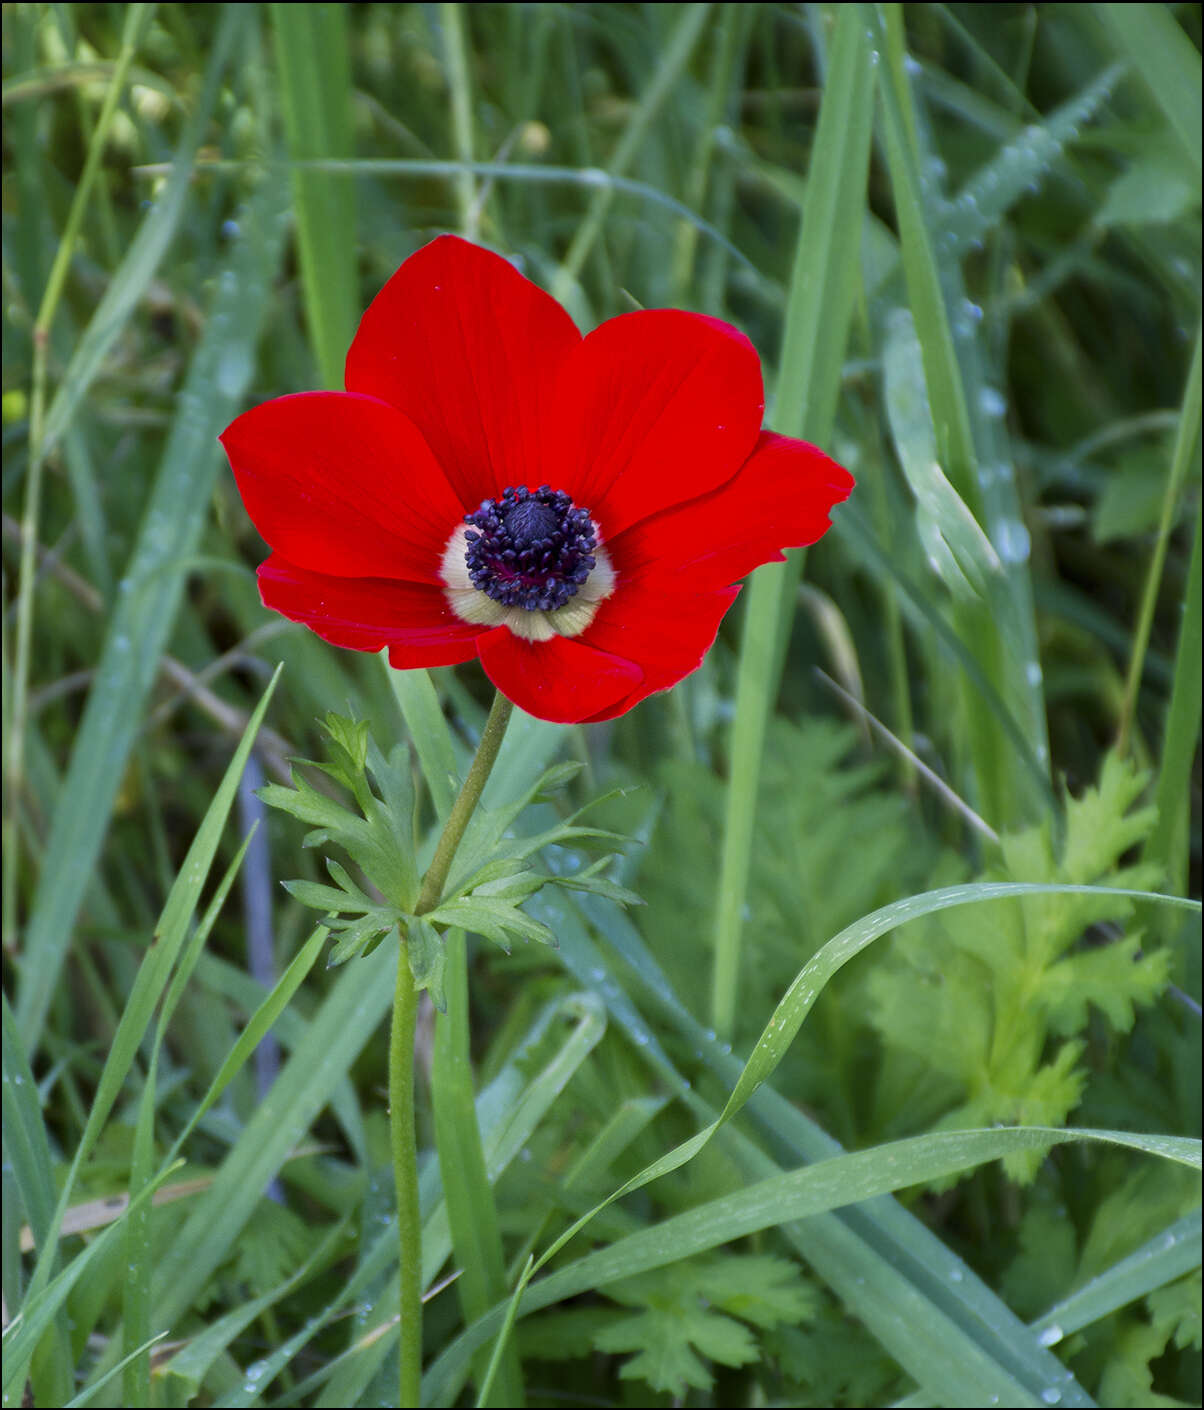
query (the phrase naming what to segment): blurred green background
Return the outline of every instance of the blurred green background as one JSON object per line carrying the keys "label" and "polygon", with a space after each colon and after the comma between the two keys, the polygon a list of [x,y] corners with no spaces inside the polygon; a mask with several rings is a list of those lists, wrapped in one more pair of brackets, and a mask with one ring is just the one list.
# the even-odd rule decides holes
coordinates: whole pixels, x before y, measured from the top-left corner
{"label": "blurred green background", "polygon": [[[489,1174],[447,1204],[453,1266],[470,1262],[474,1208],[491,1208],[481,1281],[431,1300],[426,1339],[434,1359],[576,1215],[714,1114],[795,972],[837,932],[879,906],[947,884],[993,880],[1088,883],[1200,895],[1200,9],[1197,5],[229,5],[5,4],[3,174],[5,1223],[4,1306],[31,1319],[31,1261],[73,1157],[76,1229],[44,1272],[77,1270],[7,1394],[60,1405],[92,1383],[97,1404],[375,1404],[396,1381],[381,1230],[390,1213],[379,973],[311,968],[307,915],[275,882],[318,869],[288,819],[265,820],[204,945],[187,945],[161,1043],[144,983],[151,934],[184,933],[208,869],[164,912],[192,841],[210,825],[220,876],[261,809],[251,787],[317,749],[315,718],[351,706],[385,746],[407,730],[388,672],[263,611],[253,577],[264,549],[243,511],[215,437],[249,403],[338,384],[358,315],[405,256],[445,229],[488,243],[562,300],[583,329],[636,306],[692,308],[737,324],[763,356],[769,428],[815,440],[855,473],[859,487],[820,546],[756,575],[699,673],[610,726],[529,733],[510,778],[561,755],[585,765],[553,810],[617,789],[596,816],[633,837],[618,871],[645,908],[546,903],[561,951],[469,949],[473,1068],[455,1090],[477,1101]],[[901,1201],[770,1227],[706,1254],[673,1252],[520,1320],[490,1403],[831,1405],[888,1403],[1187,1404],[1200,1402],[1199,1184],[1184,1166],[1107,1148],[1072,1146],[938,1179],[916,1174]],[[598,1251],[804,1160],[935,1131],[1020,1122],[1199,1136],[1200,961],[1198,917],[1108,898],[1046,897],[949,911],[877,943],[833,980],[741,1132],[594,1222],[582,1243]],[[101,1246],[95,1199],[142,1188],[234,1051],[239,1071],[184,1141],[180,1193]],[[490,694],[477,666],[435,672],[428,717],[465,758]],[[285,664],[230,827],[210,807],[247,721],[278,661]],[[488,1355],[465,1353],[429,1385],[472,1404]],[[238,1035],[269,993],[282,1009],[255,1067]],[[528,1114],[512,1150],[495,1124],[514,1105]],[[424,1088],[424,1145],[444,1149]],[[276,986],[299,953],[296,994]],[[429,1014],[422,1049],[440,1071]]]}

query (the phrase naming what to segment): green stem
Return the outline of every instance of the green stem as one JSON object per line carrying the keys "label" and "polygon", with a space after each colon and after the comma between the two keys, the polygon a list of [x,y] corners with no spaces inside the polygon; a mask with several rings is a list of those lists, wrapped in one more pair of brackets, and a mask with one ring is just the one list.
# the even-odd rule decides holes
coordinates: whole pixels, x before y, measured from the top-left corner
{"label": "green stem", "polygon": [[415,911],[415,915],[422,915],[437,907],[456,852],[495,762],[513,710],[513,704],[498,692],[495,697],[474,758],[467,776],[446,823],[431,863],[425,875]]}
{"label": "green stem", "polygon": [[1199,326],[1162,505],[1154,550],[1148,569],[1142,596],[1122,704],[1117,746],[1118,753],[1126,754],[1137,705],[1137,700],[1169,542],[1182,489],[1190,470],[1201,421],[1201,330]]}
{"label": "green stem", "polygon": [[[391,1146],[397,1202],[400,1267],[400,1384],[399,1407],[416,1407],[420,1404],[422,1332],[422,1262],[414,1094],[414,1044],[418,997],[404,947],[399,957],[390,1040],[389,1067],[389,1101]],[[499,753],[514,705],[499,692],[495,697],[471,767],[445,825],[424,880],[414,914],[422,915],[437,907],[454,857]]]}

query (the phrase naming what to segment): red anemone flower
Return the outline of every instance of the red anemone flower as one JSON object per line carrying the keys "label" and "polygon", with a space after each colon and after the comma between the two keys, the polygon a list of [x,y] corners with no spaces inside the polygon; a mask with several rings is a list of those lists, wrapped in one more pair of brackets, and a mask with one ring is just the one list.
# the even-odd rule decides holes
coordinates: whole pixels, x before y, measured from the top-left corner
{"label": "red anemone flower", "polygon": [[561,306],[497,254],[445,235],[416,252],[391,278],[365,313],[346,360],[345,391],[280,396],[239,416],[221,436],[248,513],[273,552],[257,571],[263,603],[340,647],[388,653],[397,669],[449,665],[478,657],[494,685],[530,715],[559,722],[602,721],[619,715],[698,668],[738,590],[735,582],[788,547],[813,543],[829,528],[829,511],[853,489],[850,475],[812,445],[762,431],[763,391],[758,355],[745,335],[714,318],[673,310],[636,311],[611,319],[583,338]]}

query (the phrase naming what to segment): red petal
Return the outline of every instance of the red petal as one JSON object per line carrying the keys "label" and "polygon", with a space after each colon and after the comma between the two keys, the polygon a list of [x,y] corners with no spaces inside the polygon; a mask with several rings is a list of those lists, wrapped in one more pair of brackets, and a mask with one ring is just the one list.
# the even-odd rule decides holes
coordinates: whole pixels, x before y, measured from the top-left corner
{"label": "red petal", "polygon": [[302,569],[275,554],[259,567],[258,578],[263,605],[295,621],[299,621],[336,646],[373,652],[389,646],[391,664],[400,667],[449,665],[472,659],[476,652],[476,641],[483,628],[462,621],[452,612],[440,590],[416,583],[382,579],[334,577]]}
{"label": "red petal", "polygon": [[440,553],[464,512],[417,428],[401,413],[381,401],[343,393],[313,392],[280,397],[239,415],[221,436],[247,510],[266,542],[293,563],[335,576],[403,578],[438,584]]}
{"label": "red petal", "polygon": [[691,586],[702,591],[737,581],[762,563],[781,560],[783,548],[807,545],[819,539],[830,526],[830,509],[847,498],[855,483],[849,473],[812,445],[765,431],[753,453],[734,478],[714,492],[640,522],[606,545],[623,583],[650,574],[678,579],[685,573]]}
{"label": "red petal", "polygon": [[541,643],[527,642],[502,625],[482,635],[477,646],[485,670],[494,686],[523,710],[539,719],[574,724],[596,713],[631,691],[641,679],[640,666],[574,640],[560,637]]}
{"label": "red petal", "polygon": [[421,430],[467,509],[511,485],[534,485],[544,423],[550,412],[557,373],[581,337],[566,311],[499,256],[453,236],[442,236],[412,255],[390,279],[365,313],[347,357],[346,388],[381,398],[405,412]]}
{"label": "red petal", "polygon": [[738,586],[710,592],[675,591],[660,580],[626,583],[603,605],[580,641],[638,663],[643,671],[643,679],[634,690],[589,717],[591,721],[609,719],[624,713],[652,693],[669,688],[697,668],[712,645],[723,617],[738,595]]}
{"label": "red petal", "polygon": [[607,540],[637,520],[720,486],[738,470],[756,444],[763,411],[763,390],[758,356],[747,338],[730,326],[712,318],[670,309],[634,312],[607,321],[586,337],[565,367],[562,395],[549,431],[542,479],[569,492],[579,506],[589,508]]}

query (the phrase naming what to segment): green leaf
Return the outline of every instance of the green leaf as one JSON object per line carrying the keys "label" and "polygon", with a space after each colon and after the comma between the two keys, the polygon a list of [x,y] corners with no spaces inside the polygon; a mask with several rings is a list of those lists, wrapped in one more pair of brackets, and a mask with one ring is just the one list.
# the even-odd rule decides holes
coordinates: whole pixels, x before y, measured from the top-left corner
{"label": "green leaf", "polygon": [[374,911],[337,929],[337,939],[331,950],[327,963],[328,968],[336,967],[355,957],[371,954],[382,938],[393,930],[397,923],[396,916],[380,911]]}
{"label": "green leaf", "polygon": [[1199,183],[1186,172],[1183,164],[1168,152],[1138,158],[1110,187],[1106,199],[1094,218],[1099,226],[1162,224],[1177,220],[1199,203]]}
{"label": "green leaf", "polygon": [[444,939],[426,918],[418,918],[408,922],[404,944],[406,955],[416,989],[428,989],[433,1003],[440,1013],[445,1013],[447,1009],[443,978],[446,959]]}
{"label": "green leaf", "polygon": [[426,915],[426,920],[448,927],[459,927],[489,939],[508,952],[513,937],[555,946],[555,937],[547,926],[524,913],[518,906],[508,901],[475,896],[453,899]]}

